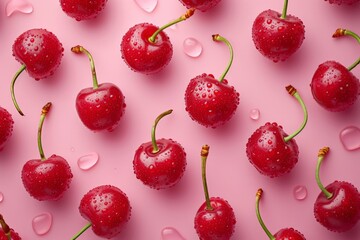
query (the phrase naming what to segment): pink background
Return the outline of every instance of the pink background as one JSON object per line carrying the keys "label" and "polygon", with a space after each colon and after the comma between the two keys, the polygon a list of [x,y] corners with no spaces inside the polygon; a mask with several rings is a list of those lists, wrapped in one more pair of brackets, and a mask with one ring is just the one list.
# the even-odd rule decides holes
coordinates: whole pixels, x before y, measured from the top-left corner
{"label": "pink background", "polygon": [[[35,11],[28,15],[17,13],[8,18],[5,13],[6,0],[1,0],[0,5],[0,70],[1,74],[0,105],[11,112],[15,122],[13,135],[0,156],[0,190],[4,195],[4,201],[0,205],[0,211],[11,226],[25,239],[69,239],[88,222],[79,215],[78,208],[80,200],[87,191],[98,185],[111,184],[120,188],[128,195],[132,206],[132,217],[125,230],[116,239],[138,240],[143,239],[160,239],[161,230],[168,226],[177,228],[187,240],[197,239],[193,224],[194,215],[204,200],[201,178],[199,152],[203,144],[210,144],[207,174],[210,195],[227,199],[234,209],[237,220],[236,229],[232,239],[268,239],[255,218],[255,193],[260,186],[265,192],[261,204],[262,217],[273,234],[283,227],[295,227],[309,239],[346,240],[360,239],[360,225],[343,234],[332,233],[316,222],[313,213],[313,205],[319,191],[315,181],[315,169],[318,149],[327,145],[332,149],[322,167],[321,178],[325,186],[335,180],[349,181],[359,188],[360,151],[346,151],[339,140],[339,131],[348,126],[359,126],[360,111],[358,103],[346,112],[332,113],[322,109],[313,99],[309,85],[313,74],[318,65],[327,60],[336,60],[349,67],[359,56],[360,47],[353,38],[332,39],[331,35],[339,26],[360,33],[360,4],[351,7],[331,5],[323,0],[289,1],[288,13],[301,18],[305,25],[306,37],[300,50],[286,62],[275,64],[257,52],[251,38],[252,22],[262,10],[273,9],[281,12],[283,1],[279,0],[236,1],[224,0],[214,9],[205,13],[197,12],[191,19],[179,24],[177,29],[166,29],[174,48],[173,59],[166,69],[158,74],[148,76],[132,72],[121,59],[120,42],[127,29],[140,22],[150,22],[156,25],[162,25],[182,15],[185,10],[180,2],[160,0],[154,12],[148,13],[139,8],[133,0],[109,1],[102,14],[96,20],[77,22],[63,13],[58,1],[31,0]],[[204,72],[220,76],[228,61],[229,54],[226,46],[212,41],[211,36],[218,32],[231,42],[235,51],[234,62],[226,78],[240,94],[240,104],[233,119],[224,126],[217,129],[206,129],[191,120],[184,108],[184,91],[190,79]],[[309,121],[303,132],[296,137],[300,152],[300,160],[291,173],[282,177],[273,179],[260,175],[248,161],[245,151],[245,143],[254,130],[268,121],[277,121],[290,134],[300,126],[303,116],[300,105],[286,93],[284,87],[289,84],[297,88],[308,107]],[[178,185],[171,189],[159,191],[148,188],[135,178],[132,167],[133,156],[136,149],[143,142],[150,141],[150,129],[157,115],[171,108],[174,112],[161,121],[158,127],[157,137],[172,138],[182,144],[186,151],[188,164],[184,177]],[[91,52],[95,60],[99,82],[111,82],[119,86],[124,93],[127,106],[125,114],[118,129],[111,133],[93,133],[84,127],[77,116],[75,108],[75,97],[80,90],[92,85],[88,59],[84,56],[77,56],[70,51],[71,47],[80,43]],[[22,118],[12,105],[9,88],[11,79],[20,66],[12,55],[12,45],[16,37],[30,28],[45,28],[56,34],[65,48],[62,64],[52,77],[36,82],[25,73],[21,75],[16,84],[17,99],[26,116]],[[20,174],[23,164],[28,160],[39,157],[36,140],[37,127],[42,106],[50,100],[54,105],[45,122],[43,132],[43,147],[46,155],[57,154],[68,160],[74,176],[71,186],[62,199],[56,202],[40,202],[29,196],[22,185]],[[53,216],[53,226],[45,236],[38,236],[33,232],[31,222],[34,216],[49,211]],[[203,54],[198,58],[192,58],[184,54],[182,43],[188,37],[194,37],[203,44]],[[90,152],[97,152],[101,158],[92,170],[84,171],[77,167],[77,158]],[[308,197],[302,201],[295,200],[293,190],[296,185],[305,185],[308,190]],[[262,114],[257,122],[249,118],[249,111],[257,107]],[[90,229],[78,239],[100,239]],[[360,76],[360,68],[352,70],[355,75]]]}

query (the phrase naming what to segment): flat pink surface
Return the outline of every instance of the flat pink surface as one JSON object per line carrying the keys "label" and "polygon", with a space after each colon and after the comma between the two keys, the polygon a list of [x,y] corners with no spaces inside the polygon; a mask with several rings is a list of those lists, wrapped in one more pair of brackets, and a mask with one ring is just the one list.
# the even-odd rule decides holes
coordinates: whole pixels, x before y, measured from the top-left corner
{"label": "flat pink surface", "polygon": [[[161,73],[147,76],[131,71],[120,57],[120,42],[125,32],[136,23],[146,22],[162,25],[182,15],[185,10],[180,2],[160,0],[154,12],[146,13],[132,0],[109,1],[105,9],[96,20],[77,22],[62,11],[58,1],[29,0],[34,5],[34,13],[28,14],[15,13],[8,18],[5,13],[6,0],[0,3],[0,70],[1,74],[0,105],[11,112],[15,122],[13,135],[0,155],[0,190],[4,195],[4,200],[0,204],[0,213],[4,215],[8,223],[26,240],[42,239],[57,240],[69,239],[88,222],[79,215],[78,208],[80,200],[87,191],[98,185],[111,184],[120,188],[128,195],[132,206],[132,217],[125,230],[115,239],[140,240],[161,240],[161,230],[168,226],[174,227],[188,240],[198,239],[193,224],[194,215],[204,200],[201,177],[199,152],[203,144],[210,145],[207,172],[210,195],[227,199],[234,209],[237,220],[236,229],[232,239],[268,239],[255,218],[255,193],[260,186],[265,192],[261,204],[262,217],[273,234],[283,227],[293,227],[303,233],[307,239],[346,240],[360,239],[360,223],[347,233],[341,234],[330,232],[316,222],[313,213],[313,204],[320,191],[315,183],[315,169],[318,149],[328,145],[331,149],[322,167],[321,178],[325,186],[335,180],[346,180],[360,188],[360,150],[346,151],[339,140],[339,131],[348,126],[360,126],[359,102],[346,112],[332,113],[322,109],[313,99],[309,85],[313,74],[318,65],[327,60],[336,60],[348,66],[359,57],[360,47],[353,38],[332,39],[331,35],[339,26],[360,33],[360,4],[351,7],[331,5],[323,0],[289,1],[288,13],[300,17],[305,25],[306,37],[300,50],[286,62],[276,64],[265,58],[255,49],[251,36],[252,22],[262,10],[273,9],[281,12],[283,0],[236,1],[224,0],[215,8],[205,13],[198,12],[190,19],[166,31],[173,45],[174,54],[170,64]],[[212,41],[211,34],[220,33],[232,43],[235,53],[233,65],[226,78],[240,94],[240,104],[233,119],[224,126],[216,129],[207,129],[192,121],[184,109],[184,92],[190,79],[202,73],[211,73],[220,77],[228,61],[229,54],[226,46]],[[302,111],[296,100],[288,95],[284,87],[290,83],[300,92],[309,110],[309,121],[303,132],[296,137],[300,152],[299,162],[290,174],[274,179],[260,175],[248,161],[245,150],[247,140],[254,130],[269,121],[277,121],[289,135],[300,126],[303,116]],[[163,119],[158,126],[157,137],[171,138],[182,144],[187,154],[188,165],[184,176],[180,183],[172,189],[157,191],[144,186],[133,174],[132,163],[135,150],[142,143],[150,140],[151,127],[157,115],[171,108],[175,112]],[[85,128],[80,121],[75,110],[75,97],[80,90],[92,85],[88,59],[74,54],[69,49],[80,43],[91,52],[95,60],[99,82],[113,82],[123,91],[127,106],[125,114],[118,129],[111,133],[94,133]],[[45,122],[43,132],[43,147],[46,155],[59,154],[69,161],[74,176],[71,186],[62,199],[56,202],[40,202],[29,196],[22,185],[20,173],[25,161],[39,157],[36,139],[37,129],[41,108],[48,100],[54,104]],[[21,75],[16,84],[17,99],[25,114],[22,118],[16,111],[11,100],[9,88],[11,79],[20,66],[12,55],[12,45],[16,37],[30,28],[45,28],[57,35],[65,49],[61,65],[52,77],[36,82],[25,73]],[[34,233],[31,223],[33,218],[44,212],[50,212],[53,217],[53,225],[47,234],[39,236]],[[189,37],[197,38],[203,44],[203,52],[199,58],[192,58],[183,53],[183,41]],[[80,170],[76,159],[91,152],[97,152],[100,157],[98,164],[88,171]],[[308,191],[308,197],[301,201],[294,199],[293,190],[298,185],[305,185]],[[261,113],[260,120],[254,121],[248,115],[253,108],[258,108]],[[78,239],[100,239],[90,229]],[[360,76],[360,68],[352,70],[355,75]]]}

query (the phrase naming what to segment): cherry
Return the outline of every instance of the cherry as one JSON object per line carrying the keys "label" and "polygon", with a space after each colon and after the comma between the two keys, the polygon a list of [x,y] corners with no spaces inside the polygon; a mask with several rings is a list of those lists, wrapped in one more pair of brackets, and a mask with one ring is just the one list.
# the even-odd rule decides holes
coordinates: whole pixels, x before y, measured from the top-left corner
{"label": "cherry", "polygon": [[229,47],[230,53],[230,60],[228,66],[218,80],[211,74],[203,74],[191,79],[190,83],[189,83],[185,92],[185,100],[186,110],[193,120],[206,127],[210,127],[215,128],[224,124],[231,119],[235,112],[239,103],[239,93],[237,93],[234,87],[229,85],[225,77],[232,64],[233,58],[233,50],[229,41],[220,35],[217,34],[212,36],[214,41],[220,41],[225,43]]}
{"label": "cherry", "polygon": [[159,28],[153,24],[147,23],[141,23],[134,26],[129,29],[122,38],[121,47],[121,51],[122,57],[125,62],[133,71],[148,74],[156,73],[162,70],[171,60],[173,53],[173,48],[169,38],[163,30],[170,26],[190,18],[194,14],[194,9],[189,9],[186,13],[179,18]]}
{"label": "cherry", "polygon": [[21,174],[23,184],[26,190],[31,196],[40,201],[49,200],[57,200],[61,198],[66,190],[68,189],[73,176],[69,165],[65,159],[60,156],[54,154],[48,158],[45,158],[41,138],[43,123],[47,114],[50,109],[52,104],[49,102],[43,107],[39,124],[37,141],[41,159],[35,159],[27,161],[23,167]]}
{"label": "cherry", "polygon": [[139,148],[136,150],[133,162],[133,166],[136,177],[149,187],[157,189],[163,189],[172,187],[178,183],[183,176],[186,166],[186,154],[182,146],[172,139],[164,139],[164,138],[157,140],[155,136],[156,127],[158,123],[163,117],[172,113],[172,110],[168,110],[157,117],[153,126],[151,134],[152,141],[141,144]]}
{"label": "cherry", "polygon": [[316,180],[321,191],[314,204],[314,214],[317,221],[326,228],[331,231],[338,232],[344,232],[349,230],[354,227],[360,218],[360,193],[351,183],[343,181],[335,181],[325,187],[322,184],[320,180],[319,173],[321,164],[325,156],[330,151],[329,147],[325,147],[319,150],[316,171]]}
{"label": "cherry", "polygon": [[285,0],[283,10],[281,14],[279,12],[272,10],[265,10],[256,17],[252,27],[252,37],[256,48],[261,54],[275,62],[284,61],[286,60],[298,50],[302,44],[305,37],[305,28],[303,22],[297,16],[287,15],[288,0]]}
{"label": "cherry", "polygon": [[14,122],[11,114],[5,109],[1,107],[0,108],[0,120],[1,118],[0,125],[0,151],[3,150],[4,147],[6,143],[11,136],[13,131],[13,126]]}
{"label": "cherry", "polygon": [[81,53],[85,53],[88,57],[90,61],[93,83],[93,87],[82,89],[78,94],[76,98],[76,108],[79,118],[86,127],[95,132],[105,130],[112,132],[118,125],[121,118],[124,114],[126,105],[125,102],[125,98],[120,89],[115,85],[111,83],[106,83],[98,84],[94,62],[92,55],[83,47],[79,45],[71,48],[71,51],[78,54]]}
{"label": "cherry", "polygon": [[305,240],[305,238],[303,234],[296,230],[292,228],[287,228],[281,229],[274,235],[270,232],[264,223],[260,214],[259,206],[260,200],[263,194],[263,190],[261,188],[257,190],[256,197],[256,212],[257,218],[261,226],[269,238],[271,240]]}
{"label": "cherry", "polygon": [[107,1],[108,0],[97,0],[93,1],[85,0],[60,0],[61,7],[64,12],[69,16],[79,21],[92,19],[97,17],[100,12],[105,8]]}
{"label": "cherry", "polygon": [[344,5],[351,5],[360,1],[360,0],[324,0],[327,1],[331,4]]}
{"label": "cherry", "polygon": [[0,233],[0,240],[21,240],[21,238],[18,234],[17,232],[16,232],[8,226],[4,219],[2,215],[0,213],[0,226],[1,224]]}
{"label": "cherry", "polygon": [[286,134],[281,126],[276,123],[267,123],[256,130],[247,141],[246,148],[246,153],[251,164],[262,174],[271,177],[271,178],[283,175],[291,171],[298,161],[299,150],[296,142],[294,138],[297,135],[301,132],[307,123],[308,115],[306,107],[302,99],[296,89],[290,85],[285,88],[291,96],[295,97],[302,107],[304,113],[304,117],[302,125],[297,131],[290,135]]}
{"label": "cherry", "polygon": [[81,234],[91,227],[94,233],[99,236],[110,239],[120,234],[129,220],[131,215],[131,208],[129,200],[125,193],[115,186],[107,185],[102,185],[92,189],[84,195],[80,202],[79,211],[82,217],[90,221],[84,228],[71,239],[74,240],[78,238]]}
{"label": "cherry", "polygon": [[25,70],[27,71],[30,76],[36,80],[39,80],[48,77],[53,74],[58,67],[60,65],[64,50],[62,45],[58,39],[53,33],[48,31],[45,29],[30,29],[19,36],[15,41],[12,47],[13,55],[22,65],[13,78],[11,84],[11,94],[13,102],[18,112],[22,115],[24,115],[17,103],[14,91],[14,85],[19,75]]}
{"label": "cherry", "polygon": [[201,150],[202,168],[202,177],[203,185],[205,196],[205,201],[200,207],[197,212],[195,216],[194,223],[194,227],[198,235],[201,240],[229,240],[233,234],[235,229],[236,220],[234,212],[232,208],[229,203],[225,200],[219,197],[209,197],[206,176],[206,164],[209,151],[209,145],[204,145]]}
{"label": "cherry", "polygon": [[[313,97],[318,104],[328,111],[337,112],[346,110],[356,102],[360,93],[360,88],[359,79],[352,74],[351,70],[355,68],[360,62],[360,58],[347,68],[335,61],[327,61],[319,65],[313,76],[312,81],[310,85]],[[340,37],[346,35],[351,36],[357,40],[360,44],[360,37],[351,31],[343,29],[337,29],[333,36],[334,37]]]}
{"label": "cherry", "polygon": [[216,6],[221,0],[180,0],[181,3],[186,7],[190,9],[190,8],[194,8],[203,12],[204,12]]}

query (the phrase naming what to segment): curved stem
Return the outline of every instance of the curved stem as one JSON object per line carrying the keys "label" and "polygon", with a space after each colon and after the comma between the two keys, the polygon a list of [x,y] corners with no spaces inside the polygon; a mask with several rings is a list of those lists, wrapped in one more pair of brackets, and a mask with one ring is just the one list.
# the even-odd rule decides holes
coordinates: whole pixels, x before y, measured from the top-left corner
{"label": "curved stem", "polygon": [[157,117],[152,128],[151,134],[153,150],[152,149],[152,153],[156,153],[160,150],[159,149],[156,142],[156,138],[155,134],[157,125],[160,120],[165,116],[171,114],[173,110],[171,109],[169,110],[164,112]]}
{"label": "curved stem", "polygon": [[0,224],[4,233],[6,236],[8,240],[11,240],[12,239],[11,234],[11,230],[10,228],[5,221],[2,215],[0,213]]}
{"label": "curved stem", "polygon": [[53,103],[49,102],[42,108],[41,117],[40,115],[40,120],[38,128],[38,133],[37,137],[38,147],[40,155],[42,161],[46,160],[43,149],[42,144],[42,142],[41,137],[43,124],[45,119],[46,115],[50,109],[52,104]]}
{"label": "curved stem", "polygon": [[260,211],[259,208],[259,204],[263,191],[261,188],[257,190],[256,197],[256,215],[259,222],[261,226],[269,238],[271,240],[275,240],[275,238],[272,234],[268,229],[264,223],[261,217]]}
{"label": "curved stem", "polygon": [[14,89],[15,83],[20,74],[26,69],[26,66],[24,65],[22,65],[18,71],[16,73],[11,82],[11,84],[10,88],[12,100],[14,104],[15,108],[16,108],[20,115],[24,116],[24,115],[19,106],[16,100]]}
{"label": "curved stem", "polygon": [[284,3],[283,9],[282,12],[281,19],[286,19],[287,13],[288,4],[288,0],[285,0]]}
{"label": "curved stem", "polygon": [[165,29],[175,24],[185,20],[189,18],[194,14],[195,10],[195,9],[191,8],[193,9],[188,9],[186,13],[178,18],[161,27],[150,36],[148,40],[152,43],[154,43],[156,42],[156,38],[159,33]]}
{"label": "curved stem", "polygon": [[209,151],[209,147],[208,145],[204,145],[202,148],[201,152],[202,170],[202,179],[204,191],[206,203],[206,209],[209,210],[213,210],[213,208],[211,205],[208,189],[206,177],[206,164]]}
{"label": "curved stem", "polygon": [[85,226],[75,235],[71,238],[71,240],[75,240],[76,239],[89,228],[92,226],[91,222],[90,222]]}
{"label": "curved stem", "polygon": [[308,118],[308,114],[307,109],[301,97],[297,91],[293,86],[290,85],[286,87],[286,89],[290,95],[294,96],[300,104],[302,108],[304,114],[304,118],[302,123],[299,129],[292,134],[285,137],[284,140],[286,142],[290,141],[292,139],[297,135],[303,130],[307,123]]}
{"label": "curved stem", "polygon": [[93,89],[97,89],[98,87],[98,83],[96,74],[95,65],[93,58],[89,51],[87,50],[83,47],[79,45],[76,46],[71,48],[71,51],[78,54],[80,53],[84,53],[88,56],[90,63],[92,75],[93,81]]}
{"label": "curved stem", "polygon": [[218,34],[213,34],[212,37],[214,41],[219,41],[223,42],[228,46],[230,53],[230,60],[225,70],[218,80],[221,82],[223,81],[231,66],[233,61],[233,49],[231,44],[227,39],[223,37]]}
{"label": "curved stem", "polygon": [[320,168],[322,161],[324,158],[324,157],[329,151],[330,150],[329,147],[325,147],[319,150],[317,163],[316,170],[316,180],[317,184],[326,197],[329,199],[334,195],[328,191],[323,185],[321,182],[319,175]]}

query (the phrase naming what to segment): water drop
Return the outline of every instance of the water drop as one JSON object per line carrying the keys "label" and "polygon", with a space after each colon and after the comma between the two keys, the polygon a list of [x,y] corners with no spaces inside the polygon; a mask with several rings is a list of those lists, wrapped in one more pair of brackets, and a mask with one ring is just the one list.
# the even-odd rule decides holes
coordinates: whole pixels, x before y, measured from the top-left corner
{"label": "water drop", "polygon": [[75,148],[73,147],[71,147],[70,150],[71,152],[75,152]]}
{"label": "water drop", "polygon": [[360,129],[354,126],[350,126],[345,128],[340,132],[340,140],[346,150],[351,151],[355,150],[360,148]]}
{"label": "water drop", "polygon": [[15,12],[19,12],[27,14],[29,14],[33,12],[33,7],[31,3],[26,0],[11,0],[7,2],[5,10],[6,14],[8,17],[12,15]]}
{"label": "water drop", "polygon": [[260,113],[259,109],[255,109],[257,108],[250,110],[250,115],[249,115],[252,120],[258,120],[260,117]]}
{"label": "water drop", "polygon": [[1,204],[4,200],[4,195],[1,191],[0,193],[0,202]]}
{"label": "water drop", "polygon": [[153,12],[156,7],[158,3],[158,0],[134,0],[139,7],[145,11],[149,13]]}
{"label": "water drop", "polygon": [[172,227],[165,227],[161,232],[162,240],[185,240],[185,239],[178,231],[178,230]]}
{"label": "water drop", "polygon": [[202,46],[200,42],[194,38],[189,37],[191,38],[186,38],[183,43],[183,45],[184,53],[189,56],[195,58],[200,56],[202,52]]}
{"label": "water drop", "polygon": [[52,217],[51,213],[45,212],[33,218],[32,223],[32,227],[34,231],[37,235],[44,235],[49,232],[50,229],[52,225]]}
{"label": "water drop", "polygon": [[95,166],[99,159],[99,155],[95,152],[91,152],[91,153],[86,154],[80,157],[77,162],[79,168],[83,170],[88,170]]}
{"label": "water drop", "polygon": [[304,200],[307,196],[307,189],[306,187],[302,185],[297,185],[299,186],[295,186],[293,192],[295,199],[300,200]]}

